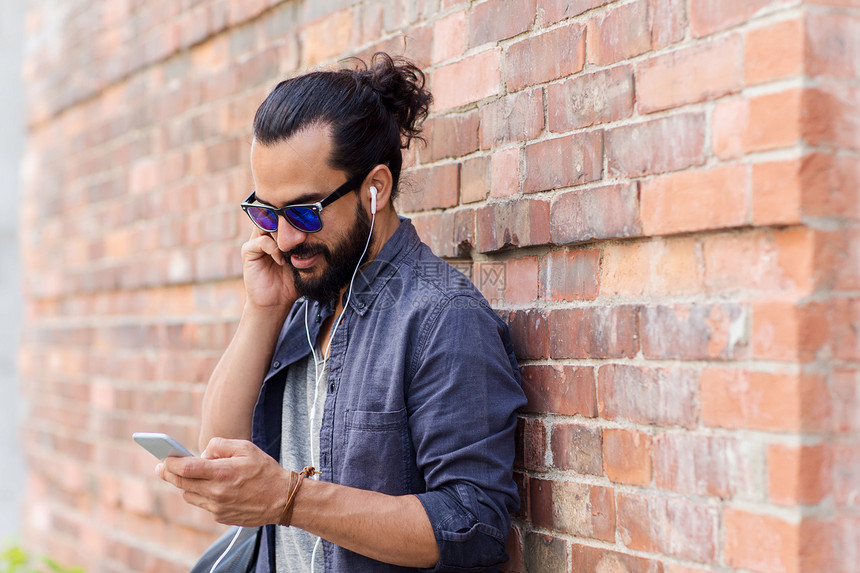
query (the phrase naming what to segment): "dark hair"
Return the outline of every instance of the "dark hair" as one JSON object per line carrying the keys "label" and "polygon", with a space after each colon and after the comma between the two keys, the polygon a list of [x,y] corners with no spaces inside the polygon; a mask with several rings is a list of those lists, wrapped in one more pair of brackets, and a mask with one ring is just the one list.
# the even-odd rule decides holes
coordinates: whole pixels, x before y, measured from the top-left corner
{"label": "dark hair", "polygon": [[286,140],[304,129],[319,125],[330,127],[333,144],[329,166],[346,172],[349,178],[368,172],[377,164],[386,164],[393,175],[394,185],[391,196],[396,196],[402,163],[402,151],[416,138],[422,140],[420,124],[427,116],[433,96],[424,88],[425,76],[419,68],[404,58],[393,58],[385,53],[379,52],[373,55],[370,66],[358,58],[348,59],[356,67],[332,71],[317,71],[280,82],[259,107],[254,118],[254,137],[262,145],[272,145]]}

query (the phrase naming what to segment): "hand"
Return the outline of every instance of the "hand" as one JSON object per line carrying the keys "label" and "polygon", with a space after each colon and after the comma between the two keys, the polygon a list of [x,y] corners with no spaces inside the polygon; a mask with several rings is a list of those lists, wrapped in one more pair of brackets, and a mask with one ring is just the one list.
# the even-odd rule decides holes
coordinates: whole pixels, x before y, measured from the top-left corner
{"label": "hand", "polygon": [[272,235],[264,232],[255,227],[252,231],[250,238],[242,245],[243,273],[246,293],[248,303],[259,308],[275,308],[288,309],[299,296],[294,284],[293,275],[288,263]]}
{"label": "hand", "polygon": [[209,511],[217,522],[230,525],[255,526],[278,522],[286,500],[290,474],[274,460],[252,443],[244,440],[231,440],[220,438],[212,438],[200,458],[168,458],[156,466],[156,472],[159,477],[184,491],[183,497],[186,502]]}

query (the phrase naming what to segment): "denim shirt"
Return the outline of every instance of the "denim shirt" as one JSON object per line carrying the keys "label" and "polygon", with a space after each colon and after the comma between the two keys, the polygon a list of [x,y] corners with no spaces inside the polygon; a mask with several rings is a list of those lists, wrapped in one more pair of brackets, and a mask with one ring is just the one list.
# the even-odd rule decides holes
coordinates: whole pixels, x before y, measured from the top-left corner
{"label": "denim shirt", "polygon": [[[516,410],[526,403],[507,327],[467,278],[430,252],[408,219],[404,219],[376,258],[356,278],[349,305],[331,343],[330,368],[320,436],[320,480],[392,495],[416,494],[429,517],[441,555],[436,567],[424,571],[495,571],[507,558],[503,551],[512,513],[520,503],[512,475]],[[299,299],[293,307],[280,334],[274,356],[254,410],[252,441],[277,460],[280,453],[284,370],[309,353],[308,336],[315,341],[322,322],[333,313],[333,307]],[[323,541],[326,572],[359,572],[419,571],[381,563]],[[274,572],[274,526],[265,526],[256,572]]]}

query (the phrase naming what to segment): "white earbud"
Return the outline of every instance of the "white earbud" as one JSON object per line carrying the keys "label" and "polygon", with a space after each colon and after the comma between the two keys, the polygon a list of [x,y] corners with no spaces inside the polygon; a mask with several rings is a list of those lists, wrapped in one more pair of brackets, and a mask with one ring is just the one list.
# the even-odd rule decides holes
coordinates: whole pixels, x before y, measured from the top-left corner
{"label": "white earbud", "polygon": [[377,190],[374,185],[369,188],[369,189],[371,196],[371,214],[375,214],[376,210],[377,202],[376,204],[377,196]]}

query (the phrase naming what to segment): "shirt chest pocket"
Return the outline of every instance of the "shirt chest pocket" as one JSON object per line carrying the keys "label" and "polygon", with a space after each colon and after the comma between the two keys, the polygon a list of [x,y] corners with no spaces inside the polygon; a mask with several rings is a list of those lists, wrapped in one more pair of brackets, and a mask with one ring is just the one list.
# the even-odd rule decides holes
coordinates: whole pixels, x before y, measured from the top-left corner
{"label": "shirt chest pocket", "polygon": [[345,412],[343,440],[343,456],[339,482],[345,485],[395,495],[405,493],[407,488],[407,469],[411,453],[406,408],[395,411],[373,411],[349,410]]}

